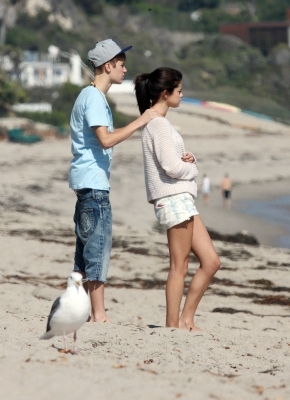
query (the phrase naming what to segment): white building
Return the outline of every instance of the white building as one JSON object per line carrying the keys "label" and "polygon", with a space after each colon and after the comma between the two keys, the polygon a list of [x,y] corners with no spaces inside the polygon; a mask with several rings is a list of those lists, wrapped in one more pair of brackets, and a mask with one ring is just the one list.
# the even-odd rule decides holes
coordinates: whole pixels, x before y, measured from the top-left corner
{"label": "white building", "polygon": [[[28,88],[37,86],[50,87],[58,85],[62,85],[68,82],[81,86],[87,81],[90,74],[91,73],[89,69],[82,61],[79,55],[75,52],[69,53],[60,51],[56,46],[50,46],[48,50],[50,52],[46,55],[39,55],[38,53],[26,51],[24,55],[25,60],[20,65],[20,78],[23,85]],[[66,62],[60,62],[61,57],[69,60]]]}
{"label": "white building", "polygon": [[19,103],[12,106],[12,110],[18,112],[42,112],[51,113],[52,111],[52,105],[49,103],[46,102],[42,103]]}
{"label": "white building", "polygon": [[23,86],[28,87],[42,86],[46,87],[50,87],[56,85],[61,85],[69,81],[70,69],[68,64],[57,63],[53,63],[50,61],[45,62],[37,61],[26,61],[21,63],[20,68],[21,72],[20,77]]}

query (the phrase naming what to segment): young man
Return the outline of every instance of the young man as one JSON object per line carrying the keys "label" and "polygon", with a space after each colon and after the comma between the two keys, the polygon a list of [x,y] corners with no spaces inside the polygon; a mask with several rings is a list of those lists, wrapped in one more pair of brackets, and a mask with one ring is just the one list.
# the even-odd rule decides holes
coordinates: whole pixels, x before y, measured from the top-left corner
{"label": "young man", "polygon": [[107,39],[96,44],[95,48],[88,52],[88,58],[94,70],[94,79],[90,86],[83,89],[77,98],[71,114],[70,128],[73,158],[71,162],[69,174],[69,186],[75,191],[77,198],[74,218],[76,237],[76,246],[74,266],[74,271],[81,272],[87,282],[86,287],[91,299],[91,322],[110,322],[106,314],[104,304],[104,284],[106,280],[110,258],[112,239],[112,216],[109,198],[110,186],[109,182],[112,159],[112,147],[126,139],[157,115],[155,111],[149,110],[127,126],[114,130],[111,111],[105,96],[112,84],[121,84],[127,71],[125,67],[125,52],[130,50],[132,46],[122,49],[111,39]]}
{"label": "young man", "polygon": [[223,180],[221,182],[220,186],[223,198],[223,202],[224,208],[229,209],[231,208],[231,198],[232,182],[227,173],[224,176]]}

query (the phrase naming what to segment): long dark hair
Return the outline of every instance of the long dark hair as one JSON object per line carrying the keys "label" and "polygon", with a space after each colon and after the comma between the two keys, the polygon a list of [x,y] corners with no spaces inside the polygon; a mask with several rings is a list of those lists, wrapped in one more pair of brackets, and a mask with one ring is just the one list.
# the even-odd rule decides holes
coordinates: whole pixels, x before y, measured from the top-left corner
{"label": "long dark hair", "polygon": [[149,73],[142,73],[136,76],[134,80],[135,88],[135,93],[139,110],[141,114],[147,109],[156,104],[160,97],[161,93],[165,90],[170,94],[172,93],[174,89],[178,86],[182,79],[182,73],[178,70],[166,67],[160,67]]}

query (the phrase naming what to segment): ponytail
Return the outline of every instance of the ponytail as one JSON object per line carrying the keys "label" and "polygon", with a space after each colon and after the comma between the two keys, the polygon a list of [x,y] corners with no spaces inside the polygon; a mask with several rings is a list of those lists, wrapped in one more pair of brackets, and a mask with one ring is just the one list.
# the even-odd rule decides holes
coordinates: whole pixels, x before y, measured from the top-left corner
{"label": "ponytail", "polygon": [[150,95],[149,92],[148,87],[148,83],[150,76],[150,74],[146,73],[142,73],[137,76],[134,81],[135,87],[135,93],[139,110],[141,114],[151,107]]}
{"label": "ponytail", "polygon": [[139,110],[141,114],[151,107],[155,105],[158,101],[163,91],[167,91],[170,95],[174,90],[180,83],[182,79],[182,73],[178,70],[166,67],[161,67],[156,69],[150,74],[146,73],[142,73],[136,76],[134,81],[135,87],[135,93]]}

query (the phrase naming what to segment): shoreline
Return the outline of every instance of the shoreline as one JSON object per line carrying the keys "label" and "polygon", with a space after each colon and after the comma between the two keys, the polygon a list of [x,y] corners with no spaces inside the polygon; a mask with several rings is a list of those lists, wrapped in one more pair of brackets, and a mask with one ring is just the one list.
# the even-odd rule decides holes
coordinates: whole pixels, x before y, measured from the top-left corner
{"label": "shoreline", "polygon": [[[245,212],[244,208],[246,203],[249,206],[255,205],[264,208],[265,206],[262,202],[266,201],[273,204],[277,199],[286,196],[290,198],[290,179],[285,179],[276,181],[255,183],[255,182],[239,187],[233,189],[238,197],[237,202],[237,212],[244,216],[255,221],[251,225],[252,231],[257,231],[262,240],[261,244],[266,244],[275,247],[286,248],[290,249],[290,244],[285,247],[280,242],[280,237],[286,236],[290,239],[290,226],[286,227],[281,224],[277,223],[277,219],[273,217],[267,216],[267,219],[259,215]],[[254,202],[257,204],[249,204]],[[272,212],[269,208],[268,212]]]}
{"label": "shoreline", "polygon": [[261,245],[273,247],[286,248],[278,244],[279,237],[286,236],[290,236],[290,232],[282,226],[274,222],[269,222],[257,215],[250,215],[243,210],[243,203],[248,201],[257,202],[260,200],[273,200],[278,197],[285,195],[290,196],[290,193],[286,191],[286,186],[290,187],[290,182],[287,180],[272,183],[270,191],[268,183],[257,183],[241,184],[233,187],[232,194],[232,204],[230,210],[224,210],[222,203],[222,197],[219,189],[215,188],[211,192],[209,205],[205,206],[202,202],[202,197],[200,193],[196,201],[198,211],[199,211],[203,220],[207,227],[222,233],[234,234],[239,232],[246,231],[251,235],[255,236]]}

